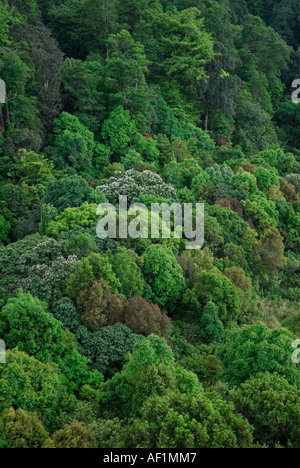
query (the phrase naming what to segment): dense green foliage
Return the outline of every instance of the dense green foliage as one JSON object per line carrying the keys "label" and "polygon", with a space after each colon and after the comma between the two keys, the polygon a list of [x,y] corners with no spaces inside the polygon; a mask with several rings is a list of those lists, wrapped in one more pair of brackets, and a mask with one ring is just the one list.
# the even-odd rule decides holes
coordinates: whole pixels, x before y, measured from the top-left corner
{"label": "dense green foliage", "polygon": [[[0,337],[7,345],[6,364],[0,364],[0,448],[300,448],[300,365],[292,361],[293,344],[300,335],[300,104],[292,101],[292,82],[300,77],[299,0],[2,0],[0,6],[0,79],[6,81],[5,101],[0,106]],[[153,204],[203,203],[205,208],[205,243],[201,250],[186,250],[186,238],[172,238],[102,239],[97,236],[98,204],[118,203],[119,195],[127,195],[129,203]]]}

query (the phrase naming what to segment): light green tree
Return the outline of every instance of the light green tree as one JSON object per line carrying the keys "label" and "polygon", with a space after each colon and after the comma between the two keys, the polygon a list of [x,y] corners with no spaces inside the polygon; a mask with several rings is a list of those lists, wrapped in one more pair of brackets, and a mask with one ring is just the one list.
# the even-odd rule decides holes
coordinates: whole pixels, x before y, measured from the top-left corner
{"label": "light green tree", "polygon": [[290,384],[300,387],[300,372],[298,367],[294,365],[291,358],[292,344],[295,339],[293,335],[285,328],[271,330],[264,324],[259,322],[253,325],[245,326],[239,329],[233,330],[229,338],[229,342],[221,347],[218,354],[222,361],[225,370],[222,377],[231,386],[240,385],[253,376],[261,372],[277,373],[284,377]]}
{"label": "light green tree", "polygon": [[185,283],[181,267],[179,266],[171,249],[160,245],[151,245],[146,251],[143,256],[144,264],[144,271],[145,277],[153,292],[153,301],[162,307],[162,308],[171,312],[175,311],[176,307],[182,296],[185,287]]}

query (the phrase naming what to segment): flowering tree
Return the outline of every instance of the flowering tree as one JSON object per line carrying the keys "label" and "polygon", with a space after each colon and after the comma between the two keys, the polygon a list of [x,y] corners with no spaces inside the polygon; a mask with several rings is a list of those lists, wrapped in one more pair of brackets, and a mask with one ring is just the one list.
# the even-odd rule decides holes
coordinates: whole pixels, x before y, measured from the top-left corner
{"label": "flowering tree", "polygon": [[67,282],[70,276],[75,271],[79,258],[73,255],[66,258],[62,257],[58,257],[50,266],[46,264],[36,264],[29,269],[28,277],[25,279],[20,281],[20,286],[27,292],[29,292],[40,299],[51,303],[60,299],[64,296],[64,294]]}
{"label": "flowering tree", "polygon": [[133,170],[129,170],[124,174],[120,172],[116,172],[114,176],[109,179],[104,185],[97,187],[103,192],[110,202],[117,203],[119,199],[119,195],[126,195],[128,198],[128,202],[132,202],[133,200],[141,195],[152,195],[170,200],[176,200],[176,190],[171,185],[164,183],[162,179],[159,175],[147,170],[141,173]]}

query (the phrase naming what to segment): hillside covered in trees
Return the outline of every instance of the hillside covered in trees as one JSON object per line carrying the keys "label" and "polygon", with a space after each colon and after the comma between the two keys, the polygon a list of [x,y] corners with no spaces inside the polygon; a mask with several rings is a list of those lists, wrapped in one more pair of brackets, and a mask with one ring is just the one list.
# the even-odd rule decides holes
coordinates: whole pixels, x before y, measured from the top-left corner
{"label": "hillside covered in trees", "polygon": [[[0,106],[0,339],[6,343],[6,363],[0,364],[0,448],[300,448],[300,365],[294,345],[300,334],[300,105],[292,101],[293,81],[300,78],[300,0],[0,0],[0,78],[7,84],[4,102]],[[205,203],[205,244],[201,250],[186,250],[186,239],[100,239],[96,234],[98,204],[105,202],[116,203],[121,193],[138,203]]]}

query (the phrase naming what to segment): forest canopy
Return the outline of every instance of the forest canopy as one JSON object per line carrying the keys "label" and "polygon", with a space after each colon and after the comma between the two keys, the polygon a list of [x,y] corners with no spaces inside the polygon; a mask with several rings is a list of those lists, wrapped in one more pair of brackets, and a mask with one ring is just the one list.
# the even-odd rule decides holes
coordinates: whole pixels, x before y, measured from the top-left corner
{"label": "forest canopy", "polygon": [[[0,363],[0,448],[195,448],[300,448],[300,356],[295,346],[300,336],[300,103],[292,101],[293,82],[300,79],[300,27],[299,0],[2,0],[0,6],[0,78],[6,84],[0,110],[0,343],[6,342],[6,363]],[[186,239],[122,239],[100,239],[96,233],[98,204],[117,203],[120,194],[127,195],[130,203],[203,204],[205,212],[205,240],[202,250],[186,250]]]}

